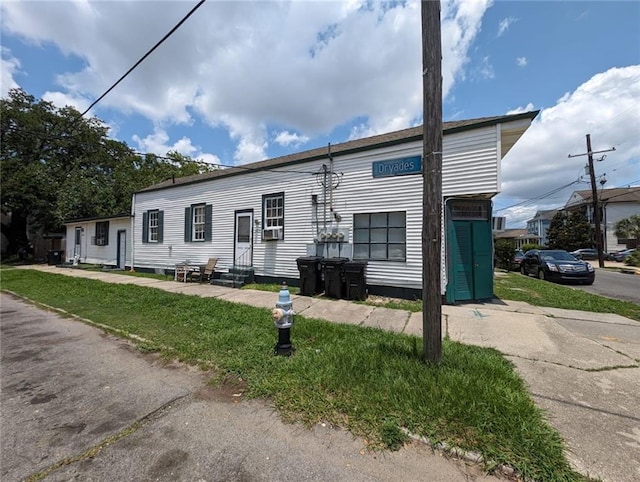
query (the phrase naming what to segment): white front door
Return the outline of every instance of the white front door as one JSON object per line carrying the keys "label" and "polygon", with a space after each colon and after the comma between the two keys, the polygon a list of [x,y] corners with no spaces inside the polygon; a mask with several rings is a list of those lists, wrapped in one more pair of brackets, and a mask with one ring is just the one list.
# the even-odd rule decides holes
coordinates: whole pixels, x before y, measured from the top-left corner
{"label": "white front door", "polygon": [[235,227],[234,266],[252,266],[252,253],[253,231],[253,211],[237,211],[235,215]]}

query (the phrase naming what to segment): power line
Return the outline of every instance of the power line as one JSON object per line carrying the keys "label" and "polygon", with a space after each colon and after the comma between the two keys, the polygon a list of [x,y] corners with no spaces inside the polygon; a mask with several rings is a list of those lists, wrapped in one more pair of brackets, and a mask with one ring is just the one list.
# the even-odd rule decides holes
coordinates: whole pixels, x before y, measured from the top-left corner
{"label": "power line", "polygon": [[90,110],[107,95],[123,80],[134,70],[154,51],[176,31],[192,14],[204,4],[206,0],[201,0],[185,16],[159,41],[123,75],[110,87],[88,107],[85,111],[80,114],[79,118],[83,117]]}
{"label": "power line", "polygon": [[[88,147],[94,148],[100,145],[83,142],[73,137],[69,137],[65,139],[61,136],[49,135],[45,134],[28,129],[18,128],[12,126],[4,131],[20,136],[24,139],[33,140],[29,135],[36,135],[43,140],[55,141],[58,140],[66,140],[73,143],[77,146]],[[286,173],[312,175],[318,174],[318,171],[305,171],[289,169],[283,169],[264,167],[255,167],[238,165],[216,164],[212,164],[196,159],[190,159],[194,162],[211,166],[217,166],[227,169],[234,169],[258,172],[263,172]],[[122,141],[107,138],[107,140],[117,143],[121,143],[128,150],[130,154],[142,157],[149,156],[154,156],[159,159],[175,162],[174,158],[153,153],[138,151],[132,148]],[[255,162],[264,162],[264,160]]]}
{"label": "power line", "polygon": [[509,206],[499,209],[495,210],[495,212],[498,212],[513,208],[514,207],[522,206],[547,198],[556,193],[579,182],[580,181],[576,180],[569,183],[554,189],[548,192],[543,194]]}

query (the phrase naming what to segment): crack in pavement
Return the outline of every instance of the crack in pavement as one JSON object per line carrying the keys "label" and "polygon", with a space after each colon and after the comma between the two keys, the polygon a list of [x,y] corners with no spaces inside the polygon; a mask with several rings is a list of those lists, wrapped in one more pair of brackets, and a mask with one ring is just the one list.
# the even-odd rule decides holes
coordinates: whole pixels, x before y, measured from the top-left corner
{"label": "crack in pavement", "polygon": [[83,452],[79,454],[67,457],[50,465],[44,469],[37,472],[26,478],[24,482],[35,482],[43,479],[48,476],[53,472],[63,467],[71,465],[96,456],[101,452],[101,450],[136,432],[141,428],[152,422],[162,417],[172,406],[184,401],[188,398],[192,397],[192,392],[176,397],[140,418],[114,435],[109,436],[97,444],[87,449]]}

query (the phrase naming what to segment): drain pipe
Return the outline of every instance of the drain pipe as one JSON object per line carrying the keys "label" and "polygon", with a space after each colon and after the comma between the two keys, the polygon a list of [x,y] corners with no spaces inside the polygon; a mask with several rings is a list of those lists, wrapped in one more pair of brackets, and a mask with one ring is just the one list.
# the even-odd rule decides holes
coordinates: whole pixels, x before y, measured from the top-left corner
{"label": "drain pipe", "polygon": [[[135,192],[132,196],[131,211],[131,220],[130,224],[131,232],[130,240],[131,248],[131,262],[130,271],[133,272],[136,270],[134,269],[135,263],[135,234],[134,236],[135,230],[135,205],[136,197]],[[125,256],[125,265],[126,263],[126,254]]]}

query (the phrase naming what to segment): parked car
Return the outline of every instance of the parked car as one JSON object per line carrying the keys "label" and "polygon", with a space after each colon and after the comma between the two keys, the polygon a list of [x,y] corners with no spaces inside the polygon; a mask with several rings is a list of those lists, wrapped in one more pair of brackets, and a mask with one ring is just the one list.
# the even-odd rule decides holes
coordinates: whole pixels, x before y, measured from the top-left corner
{"label": "parked car", "polygon": [[593,248],[582,248],[584,249],[579,249],[571,252],[576,258],[586,260],[598,260],[598,254],[597,249]]}
{"label": "parked car", "polygon": [[608,261],[615,261],[615,260],[614,256],[622,250],[618,250],[618,251],[609,252],[607,253],[603,253],[604,259]]}
{"label": "parked car", "polygon": [[631,254],[636,251],[636,248],[631,248],[629,249],[623,250],[612,254],[612,259],[615,261],[621,262],[625,260],[627,256]]}
{"label": "parked car", "polygon": [[591,285],[595,279],[595,271],[591,264],[585,261],[577,259],[574,255],[564,250],[540,250],[534,249],[526,252],[523,259],[520,264],[520,270],[523,275],[532,275],[536,276],[540,279],[558,282],[569,282],[571,281]]}
{"label": "parked car", "polygon": [[519,269],[522,259],[524,259],[524,254],[522,251],[518,250],[515,254],[512,260],[512,264],[515,269]]}

